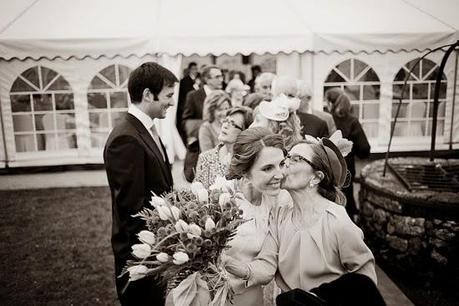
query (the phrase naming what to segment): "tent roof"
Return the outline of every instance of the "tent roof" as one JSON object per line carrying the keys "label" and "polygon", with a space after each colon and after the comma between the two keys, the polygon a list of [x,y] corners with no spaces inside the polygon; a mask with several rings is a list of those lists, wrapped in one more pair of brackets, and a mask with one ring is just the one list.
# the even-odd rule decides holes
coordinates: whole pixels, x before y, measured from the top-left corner
{"label": "tent roof", "polygon": [[73,1],[51,0],[17,0],[0,2],[0,59],[51,58],[60,57],[66,59],[71,57],[128,56],[133,55],[142,56],[149,53],[216,55],[227,54],[273,53],[298,51],[331,52],[380,52],[408,50],[424,50],[455,41],[458,35],[458,21],[453,14],[459,10],[459,0],[439,0],[432,4],[427,0],[283,0],[196,0],[192,1],[184,0],[85,0]]}

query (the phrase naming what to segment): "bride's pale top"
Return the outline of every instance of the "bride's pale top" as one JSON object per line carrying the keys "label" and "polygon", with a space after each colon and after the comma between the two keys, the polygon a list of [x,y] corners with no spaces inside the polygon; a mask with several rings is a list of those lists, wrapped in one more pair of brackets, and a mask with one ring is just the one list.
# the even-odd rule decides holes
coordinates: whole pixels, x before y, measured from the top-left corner
{"label": "bride's pale top", "polygon": [[[226,251],[226,254],[244,263],[249,263],[257,256],[268,233],[268,223],[271,210],[279,205],[288,205],[292,202],[290,195],[285,190],[281,190],[278,196],[273,197],[266,195],[262,195],[262,200],[260,205],[253,205],[245,199],[240,199],[238,202],[239,206],[243,211],[243,218],[249,221],[239,226],[235,236],[228,244],[232,247]],[[240,294],[243,292],[247,291],[244,281],[238,278],[231,279],[232,286],[236,294]]]}
{"label": "bride's pale top", "polygon": [[326,282],[332,281],[347,272],[357,272],[368,276],[376,283],[375,263],[373,255],[363,240],[363,233],[350,219],[343,207],[330,202],[319,214],[317,219],[310,225],[306,225],[292,205],[277,208],[273,210],[270,222],[269,231],[259,255],[249,265],[251,275],[245,286],[251,286],[255,284],[267,284],[275,275],[277,284],[283,292],[297,288],[309,290]]}

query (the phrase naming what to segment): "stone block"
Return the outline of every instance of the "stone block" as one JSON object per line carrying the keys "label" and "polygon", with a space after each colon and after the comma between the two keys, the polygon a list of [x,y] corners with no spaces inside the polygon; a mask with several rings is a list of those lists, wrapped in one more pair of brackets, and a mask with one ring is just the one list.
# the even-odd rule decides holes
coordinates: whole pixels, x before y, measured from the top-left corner
{"label": "stone block", "polygon": [[455,233],[447,229],[434,229],[433,232],[434,237],[438,238],[442,240],[447,241],[453,239],[456,235]]}
{"label": "stone block", "polygon": [[448,259],[435,250],[434,249],[431,253],[431,258],[436,262],[439,264],[443,265],[447,265],[448,263]]}
{"label": "stone block", "polygon": [[365,201],[363,202],[362,203],[362,212],[364,216],[371,217],[373,215],[374,209],[374,208],[369,202]]}
{"label": "stone block", "polygon": [[408,247],[408,241],[405,239],[400,238],[396,236],[390,235],[386,235],[386,239],[388,242],[391,248],[404,253],[407,251]]}
{"label": "stone block", "polygon": [[375,205],[383,208],[390,211],[398,213],[402,213],[403,209],[402,205],[396,200],[387,197],[374,194],[376,193],[368,192],[367,196],[367,200],[371,202],[371,203]]}
{"label": "stone block", "polygon": [[421,235],[425,233],[425,229],[424,225],[425,223],[425,218],[415,218],[403,216],[394,215],[390,218],[390,222],[395,228],[395,232],[398,234],[412,236],[417,236]]}
{"label": "stone block", "polygon": [[382,209],[378,208],[377,210],[376,208],[373,214],[373,218],[375,222],[382,225],[386,223],[387,221],[387,213]]}

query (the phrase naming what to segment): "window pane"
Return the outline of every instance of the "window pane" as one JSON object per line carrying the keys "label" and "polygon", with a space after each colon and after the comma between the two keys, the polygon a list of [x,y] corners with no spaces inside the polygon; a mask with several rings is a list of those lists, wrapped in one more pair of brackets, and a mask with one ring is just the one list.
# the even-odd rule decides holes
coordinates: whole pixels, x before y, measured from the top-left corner
{"label": "window pane", "polygon": [[367,104],[363,104],[363,119],[375,119],[379,118],[379,104],[371,104],[365,103]]}
{"label": "window pane", "polygon": [[417,77],[419,78],[420,76],[420,64],[418,63],[418,59],[414,59],[416,60],[413,60],[408,63],[407,63],[406,67],[408,70],[409,72],[414,66],[416,67],[412,70],[412,74]]}
{"label": "window pane", "polygon": [[112,92],[114,93],[110,93],[110,98],[111,108],[127,108],[128,106],[127,97],[127,93],[125,92]]}
{"label": "window pane", "polygon": [[43,82],[43,87],[46,88],[49,83],[54,80],[54,79],[57,75],[58,74],[54,71],[53,70],[42,67],[41,70]]}
{"label": "window pane", "polygon": [[30,95],[11,95],[10,98],[11,102],[12,112],[24,112],[31,111]]}
{"label": "window pane", "polygon": [[76,136],[74,132],[72,133],[67,133],[69,132],[65,133],[58,133],[57,136],[57,140],[58,148],[62,150],[68,149],[72,149],[77,148]]}
{"label": "window pane", "polygon": [[353,78],[356,78],[367,66],[366,64],[358,60],[354,60],[354,74]]}
{"label": "window pane", "polygon": [[106,141],[108,136],[108,132],[104,132],[95,131],[91,132],[91,147],[100,147],[98,148],[104,147]]}
{"label": "window pane", "polygon": [[395,126],[394,132],[394,136],[399,136],[397,137],[403,136],[407,136],[408,132],[408,123],[406,122],[401,122],[397,121],[397,123]]}
{"label": "window pane", "polygon": [[338,82],[345,82],[345,79],[338,74],[333,70],[332,70],[328,76],[325,82],[329,83]]}
{"label": "window pane", "polygon": [[91,113],[89,114],[90,124],[91,129],[100,128],[109,128],[109,116],[107,112],[100,112],[98,113]]}
{"label": "window pane", "polygon": [[365,74],[360,80],[361,81],[366,81],[379,82],[379,78],[376,73],[373,69],[369,69]]}
{"label": "window pane", "polygon": [[[128,67],[121,65],[119,65],[119,71],[120,85],[122,85],[128,78],[131,71],[132,70]],[[126,87],[125,85],[124,87]]]}
{"label": "window pane", "polygon": [[[439,67],[437,67],[427,78],[426,76],[426,80],[436,80],[437,76],[439,72]],[[441,79],[444,80],[446,80],[446,77],[443,72]]]}
{"label": "window pane", "polygon": [[350,70],[351,64],[351,60],[347,60],[337,65],[336,68],[344,75],[349,79],[353,78],[351,76]]}
{"label": "window pane", "polygon": [[428,99],[428,84],[413,84],[413,99]]}
{"label": "window pane", "polygon": [[[43,131],[44,129],[43,120],[44,114],[37,114],[39,115],[35,115],[35,130],[39,131]],[[54,123],[52,123],[52,126],[54,126]],[[50,116],[51,119],[54,117]]]}
{"label": "window pane", "polygon": [[51,151],[59,149],[58,148],[58,144],[56,139],[56,135],[53,133],[45,133],[47,134],[42,134],[44,144],[42,148],[38,148],[41,150]]}
{"label": "window pane", "polygon": [[[437,120],[437,124],[436,135],[439,136],[443,136],[444,132],[444,120]],[[431,136],[432,128],[432,120],[429,120],[427,123],[427,130],[426,132],[428,136]]]}
{"label": "window pane", "polygon": [[27,70],[21,74],[22,76],[33,84],[38,88],[40,88],[39,82],[38,71],[38,65]]}
{"label": "window pane", "polygon": [[105,82],[106,81],[101,80],[98,76],[95,76],[92,80],[90,84],[89,89],[109,89],[113,87],[109,85]]}
{"label": "window pane", "polygon": [[380,96],[380,90],[379,85],[363,85],[363,100],[379,100]]}
{"label": "window pane", "polygon": [[59,130],[71,129],[75,129],[75,114],[73,113],[63,113],[65,114],[60,113],[58,114],[56,114],[56,118],[57,128]]}
{"label": "window pane", "polygon": [[[407,118],[408,114],[408,103],[402,103],[400,107],[399,114],[398,113],[398,118]],[[392,118],[395,118],[397,110],[398,104],[400,103],[396,102],[392,104]]]}
{"label": "window pane", "polygon": [[100,74],[110,81],[111,82],[112,82],[114,86],[118,85],[116,82],[115,69],[115,65],[111,65],[101,71],[100,70]]}
{"label": "window pane", "polygon": [[11,90],[11,92],[32,92],[37,90],[33,88],[33,87],[26,83],[25,81],[18,77],[13,84]]}
{"label": "window pane", "polygon": [[358,104],[352,104],[351,107],[351,111],[352,115],[356,117],[357,118],[359,118],[360,110],[360,105]]}
{"label": "window pane", "polygon": [[407,137],[408,136],[425,136],[425,130],[426,124],[425,120],[414,120],[410,122],[410,124]]}
{"label": "window pane", "polygon": [[[447,83],[445,82],[443,82],[440,84],[439,99],[446,99],[447,87]],[[436,83],[432,83],[431,86],[431,92],[430,99],[434,100],[435,84]]]}
{"label": "window pane", "polygon": [[[439,102],[438,109],[438,114],[437,118],[440,117],[444,117],[445,115],[445,102]],[[429,114],[428,116],[432,118],[433,116],[433,104],[434,106],[433,100],[430,104],[429,102]]]}
{"label": "window pane", "polygon": [[41,120],[43,126],[43,130],[48,131],[54,131],[56,128],[54,117],[53,113],[48,113],[44,115],[42,115]]}
{"label": "window pane", "polygon": [[352,101],[356,101],[360,100],[360,87],[359,85],[356,85],[352,86],[345,86],[344,90],[345,90],[346,93]]}
{"label": "window pane", "polygon": [[408,72],[404,69],[400,69],[397,74],[394,80],[395,81],[404,81]]}
{"label": "window pane", "polygon": [[42,111],[53,110],[53,108],[51,96],[50,94],[33,94],[34,111]]}
{"label": "window pane", "polygon": [[50,86],[48,89],[51,90],[71,90],[71,88],[68,82],[61,76],[59,76]]}
{"label": "window pane", "polygon": [[[402,84],[397,84],[393,85],[393,97],[394,99],[398,99],[401,97],[403,86]],[[404,91],[404,99],[409,99],[409,94],[410,86],[408,83]]]}
{"label": "window pane", "polygon": [[32,115],[13,115],[13,128],[15,132],[31,131],[35,130],[33,128],[33,122]]}
{"label": "window pane", "polygon": [[32,135],[15,135],[15,138],[16,152],[28,152],[35,151],[34,136]]}
{"label": "window pane", "polygon": [[428,74],[436,65],[432,61],[424,59],[421,63],[420,63],[422,67],[421,69],[422,75],[422,79],[423,79],[429,76]]}
{"label": "window pane", "polygon": [[74,105],[73,94],[55,94],[56,111],[57,110],[70,110],[74,109]]}
{"label": "window pane", "polygon": [[426,115],[427,107],[427,103],[425,102],[416,102],[418,103],[413,102],[411,105],[411,118],[426,118],[427,114]]}
{"label": "window pane", "polygon": [[107,107],[107,102],[105,94],[101,93],[88,93],[88,100],[89,108],[91,109],[95,108],[106,109]]}
{"label": "window pane", "polygon": [[115,127],[120,121],[125,114],[125,112],[112,112],[111,115],[112,127]]}
{"label": "window pane", "polygon": [[374,122],[363,122],[362,125],[363,128],[367,137],[373,138],[378,137],[378,123]]}

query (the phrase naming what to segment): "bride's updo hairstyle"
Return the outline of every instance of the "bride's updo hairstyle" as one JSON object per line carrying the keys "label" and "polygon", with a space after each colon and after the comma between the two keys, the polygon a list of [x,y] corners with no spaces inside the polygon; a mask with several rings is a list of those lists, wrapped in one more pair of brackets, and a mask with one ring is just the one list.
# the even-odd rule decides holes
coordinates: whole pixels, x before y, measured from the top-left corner
{"label": "bride's updo hairstyle", "polygon": [[350,183],[350,177],[345,160],[340,151],[333,142],[326,138],[322,138],[318,143],[305,140],[296,144],[306,143],[311,147],[314,154],[311,159],[312,167],[315,171],[320,171],[324,174],[323,178],[318,185],[318,193],[327,199],[341,205],[345,205],[346,201],[346,198],[341,189]]}
{"label": "bride's updo hairstyle", "polygon": [[281,135],[275,134],[267,128],[261,127],[254,127],[243,131],[239,134],[233,147],[233,154],[227,174],[227,179],[239,179],[249,172],[251,168],[257,159],[260,152],[266,147],[274,147],[285,151],[283,138]]}

